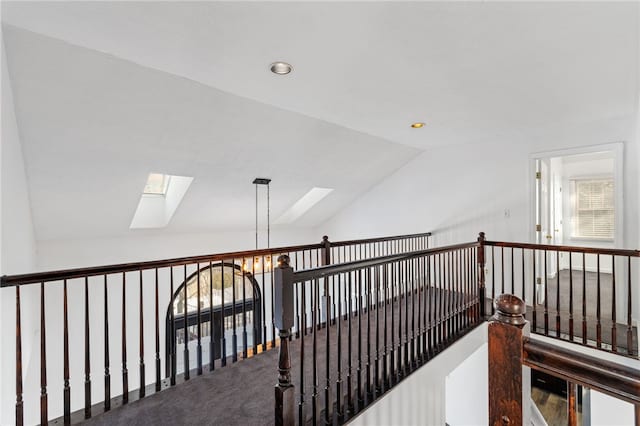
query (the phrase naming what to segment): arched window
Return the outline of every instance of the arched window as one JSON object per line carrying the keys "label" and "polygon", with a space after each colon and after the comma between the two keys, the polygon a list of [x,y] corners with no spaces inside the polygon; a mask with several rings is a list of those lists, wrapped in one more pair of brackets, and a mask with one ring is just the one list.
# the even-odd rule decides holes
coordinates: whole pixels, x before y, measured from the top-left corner
{"label": "arched window", "polygon": [[[218,263],[200,269],[189,276],[175,291],[167,313],[167,359],[172,360],[167,365],[167,375],[172,367],[177,374],[196,367],[197,358],[198,314],[198,304],[200,308],[200,331],[203,365],[208,364],[213,352],[213,360],[230,356],[242,350],[246,341],[248,347],[262,343],[261,338],[262,320],[260,288],[251,273],[243,271],[239,265],[231,263]],[[186,343],[188,350],[188,356],[184,351]]]}
{"label": "arched window", "polygon": [[[186,281],[187,313],[196,312],[198,303],[198,281],[200,285],[200,310],[209,309],[212,302],[214,309],[221,308],[224,300],[225,305],[231,305],[234,301],[242,303],[243,300],[252,301],[254,293],[254,282],[257,289],[257,284],[250,274],[242,271],[238,265],[226,264],[218,264],[201,269],[199,273],[193,273]],[[173,303],[173,310],[176,317],[184,314],[185,288],[184,282],[174,294]]]}

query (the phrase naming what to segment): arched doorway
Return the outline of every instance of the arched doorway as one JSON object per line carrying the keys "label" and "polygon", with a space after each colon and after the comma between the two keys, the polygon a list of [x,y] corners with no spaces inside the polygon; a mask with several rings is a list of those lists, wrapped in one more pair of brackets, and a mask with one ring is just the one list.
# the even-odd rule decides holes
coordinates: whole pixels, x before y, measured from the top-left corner
{"label": "arched doorway", "polygon": [[[247,348],[262,343],[262,328],[261,293],[257,282],[250,272],[243,271],[240,265],[229,263],[218,263],[203,267],[189,276],[175,291],[166,315],[166,359],[171,360],[167,365],[167,376],[173,370],[176,375],[196,366],[197,359],[196,346],[198,331],[198,303],[200,307],[200,330],[203,366],[209,364],[213,348],[213,360],[230,356],[243,347],[246,339]],[[188,358],[184,352],[186,343],[188,350]]]}

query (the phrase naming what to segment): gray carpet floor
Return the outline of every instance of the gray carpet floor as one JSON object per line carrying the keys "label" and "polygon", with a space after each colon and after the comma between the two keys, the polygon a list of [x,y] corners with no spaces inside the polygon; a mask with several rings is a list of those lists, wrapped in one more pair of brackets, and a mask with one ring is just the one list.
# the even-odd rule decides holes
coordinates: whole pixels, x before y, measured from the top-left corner
{"label": "gray carpet floor", "polygon": [[[540,303],[535,305],[535,330],[533,325],[534,308],[531,304],[531,296],[527,295],[527,307],[526,318],[531,324],[531,330],[537,333],[555,337],[559,335],[564,339],[583,343],[583,320],[589,346],[597,346],[598,338],[598,298],[600,302],[600,339],[603,349],[612,350],[628,355],[627,333],[628,329],[626,322],[620,319],[619,315],[626,307],[621,305],[616,301],[615,309],[618,315],[617,322],[613,320],[614,298],[612,274],[600,273],[600,289],[598,293],[598,275],[594,272],[584,272],[577,270],[561,270],[557,277],[547,279],[546,303]],[[637,327],[632,327],[632,355],[637,356]],[[583,316],[583,300],[586,310]],[[573,317],[573,329],[569,322]],[[545,328],[545,311],[547,319]],[[557,321],[559,316],[559,328]],[[627,289],[623,284],[622,288]]]}
{"label": "gray carpet floor", "polygon": [[[329,422],[340,423],[352,416],[430,357],[445,349],[449,344],[477,325],[468,315],[460,314],[441,324],[426,324],[418,315],[418,296],[387,304],[386,327],[384,305],[351,317],[351,337],[349,337],[349,320],[344,318],[327,328],[317,329],[315,333],[316,354],[314,363],[314,332],[308,328],[306,336],[291,340],[292,380],[295,386],[296,418],[302,413],[303,423],[312,424],[314,417],[314,398],[316,422],[322,422],[325,410],[342,413],[344,417],[333,416]],[[237,363],[228,362],[227,366],[197,377],[192,371],[192,379],[153,395],[150,389],[146,398],[132,402],[126,408],[116,407],[85,422],[89,425],[266,425],[274,423],[274,388],[277,378],[278,349],[274,348]],[[612,328],[616,329],[618,350],[626,351],[626,324],[613,324],[605,307],[612,304],[611,277],[601,276],[601,335],[603,344],[611,344]],[[462,307],[465,301],[454,293],[431,288],[429,311],[434,318],[444,306],[444,316],[453,306]],[[597,337],[595,303],[597,292],[596,274],[587,273],[587,338],[594,341]],[[560,271],[560,333],[569,336],[569,271]],[[574,338],[582,340],[582,273],[574,271],[573,287]],[[548,335],[556,336],[557,279],[548,281]],[[329,389],[330,401],[334,401],[340,383],[343,408],[338,411],[334,405],[325,406],[325,391]],[[536,332],[544,334],[544,305],[536,305]],[[527,319],[532,320],[533,308],[528,306]],[[633,329],[634,343],[637,348],[637,330]],[[424,343],[428,350],[423,358],[421,351]],[[331,372],[328,381],[326,371]]]}
{"label": "gray carpet floor", "polygon": [[[444,323],[434,324],[427,322],[427,328],[419,317],[417,305],[403,299],[394,303],[351,316],[351,339],[349,339],[349,321],[343,318],[328,328],[317,329],[315,334],[316,360],[316,378],[313,374],[314,333],[310,328],[303,338],[295,338],[291,341],[292,381],[295,385],[296,419],[303,418],[303,423],[312,424],[314,418],[313,399],[316,403],[315,420],[321,424],[326,409],[337,414],[329,419],[330,423],[343,423],[422,363],[437,354],[476,325],[473,319],[464,314],[454,316]],[[147,397],[133,402],[138,391],[131,392],[128,407],[120,407],[122,400],[115,398],[112,411],[103,414],[100,406],[93,407],[94,417],[83,423],[90,425],[266,425],[274,423],[274,388],[277,378],[278,347],[233,364],[230,359],[223,369],[217,359],[215,371],[198,376],[192,371],[192,379],[185,382],[179,377],[177,386],[169,387],[165,382],[163,391],[154,394],[151,385],[147,389]],[[556,336],[556,312],[560,315],[560,332],[566,339],[571,331],[569,324],[569,271],[560,271],[560,303],[557,311],[557,279],[549,280],[547,305],[548,335]],[[612,328],[616,328],[618,351],[626,351],[626,325],[613,323],[605,314],[605,306],[612,306],[611,277],[603,274],[601,278],[601,336],[603,345],[611,344]],[[452,306],[462,307],[465,301],[458,294],[431,288],[428,316],[435,318],[453,311]],[[594,304],[597,292],[596,274],[587,273],[587,313],[585,317],[588,340],[597,340],[597,317]],[[573,272],[573,336],[581,342],[582,330],[582,272]],[[536,332],[544,334],[544,305],[536,305]],[[339,411],[334,403],[339,383],[342,407]],[[77,412],[71,417],[74,423],[82,421],[82,412]],[[533,308],[528,305],[527,318],[532,321]],[[634,347],[637,347],[637,330],[633,329]],[[423,343],[428,349],[424,357],[420,355]],[[327,405],[324,394],[328,391],[331,404]],[[414,347],[410,344],[414,335],[418,336]]]}
{"label": "gray carpet floor", "polygon": [[[314,366],[313,359],[314,333],[310,328],[305,337],[291,340],[292,380],[296,388],[296,419],[300,413],[299,408],[302,401],[304,423],[313,424],[313,400],[315,395],[316,405],[316,422],[321,423],[325,410],[325,387],[330,389],[330,401],[334,401],[340,381],[344,417],[339,419],[334,404],[328,409],[336,414],[329,420],[339,424],[352,416],[395,383],[477,325],[473,318],[463,313],[453,317],[446,323],[420,330],[417,305],[418,299],[408,299],[409,311],[405,299],[387,304],[387,335],[384,334],[384,304],[358,316],[351,316],[351,339],[349,339],[349,320],[344,318],[328,328],[317,329],[315,334],[316,356]],[[191,380],[99,415],[84,422],[88,425],[266,425],[274,423],[274,388],[277,378],[278,347],[198,377],[193,374]],[[462,300],[451,296],[446,300],[445,294],[433,291],[432,301],[449,300],[454,305]],[[327,352],[329,356],[330,377],[327,382]],[[422,356],[423,343],[430,349]],[[348,399],[350,384],[352,398]],[[338,369],[338,356],[342,364]]]}

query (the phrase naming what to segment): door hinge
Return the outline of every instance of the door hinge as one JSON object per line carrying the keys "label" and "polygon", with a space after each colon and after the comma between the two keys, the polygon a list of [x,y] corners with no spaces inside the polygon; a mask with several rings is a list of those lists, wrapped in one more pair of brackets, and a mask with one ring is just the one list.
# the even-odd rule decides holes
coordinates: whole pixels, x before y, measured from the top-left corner
{"label": "door hinge", "polygon": [[541,226],[542,225],[538,224],[536,226],[536,231],[539,232],[541,231]]}
{"label": "door hinge", "polygon": [[536,172],[536,179],[541,179],[541,172]]}

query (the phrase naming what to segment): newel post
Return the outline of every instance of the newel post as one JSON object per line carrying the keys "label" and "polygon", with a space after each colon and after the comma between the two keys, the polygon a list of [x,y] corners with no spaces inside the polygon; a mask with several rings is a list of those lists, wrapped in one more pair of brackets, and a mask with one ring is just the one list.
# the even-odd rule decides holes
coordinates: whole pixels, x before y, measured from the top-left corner
{"label": "newel post", "polygon": [[488,326],[488,350],[489,426],[519,426],[523,424],[523,337],[527,337],[529,333],[529,328],[524,316],[526,307],[524,302],[516,296],[508,294],[504,294],[497,297],[494,302],[495,314],[490,318]]}
{"label": "newel post", "polygon": [[478,266],[478,285],[479,289],[480,311],[480,318],[484,320],[486,313],[486,297],[485,274],[485,235],[484,231],[479,233],[478,242],[479,243],[478,250],[477,260]]}
{"label": "newel post", "polygon": [[321,243],[323,247],[322,250],[322,264],[323,266],[330,265],[331,263],[331,244],[328,238],[328,236],[324,235]]}
{"label": "newel post", "polygon": [[[326,277],[324,280],[324,293],[322,297],[322,304],[320,308],[321,314],[321,320],[324,324],[323,327],[329,324],[329,320],[333,325],[335,322],[335,317],[332,321],[331,316],[331,297],[329,293],[329,281]],[[331,244],[326,234],[323,238],[321,245],[323,246],[322,251],[322,266],[326,266],[331,264]]]}
{"label": "newel post", "polygon": [[275,269],[274,280],[274,317],[275,325],[279,331],[280,342],[278,364],[278,381],[275,387],[275,424],[279,426],[284,425],[294,425],[294,386],[291,379],[291,362],[289,350],[291,330],[294,324],[293,293],[293,268],[289,265],[290,259],[288,255],[280,255],[278,259],[278,265]]}

